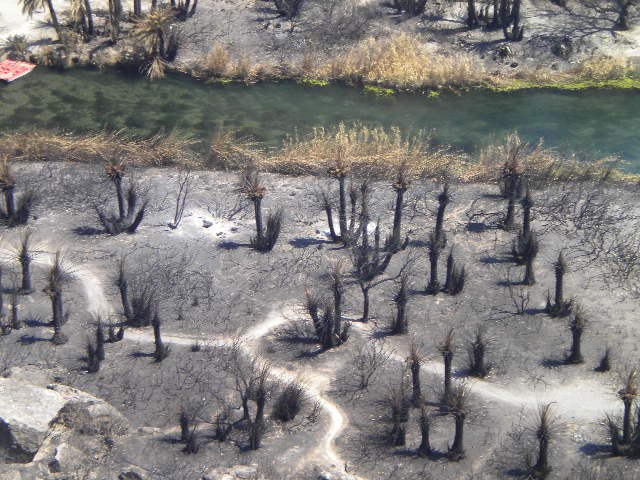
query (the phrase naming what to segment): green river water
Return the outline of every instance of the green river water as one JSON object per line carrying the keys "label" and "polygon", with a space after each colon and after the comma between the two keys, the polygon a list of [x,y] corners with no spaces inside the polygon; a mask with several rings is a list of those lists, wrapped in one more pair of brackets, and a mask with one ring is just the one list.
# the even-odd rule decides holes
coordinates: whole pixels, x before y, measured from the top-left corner
{"label": "green river water", "polygon": [[546,145],[592,158],[600,155],[617,154],[627,161],[626,170],[640,173],[640,91],[595,90],[572,92],[542,90],[507,93],[475,92],[458,95],[444,94],[437,98],[404,94],[382,97],[347,86],[311,87],[289,82],[277,84],[241,85],[209,85],[179,76],[170,76],[161,81],[154,82],[113,72],[82,70],[59,73],[40,68],[10,85],[0,86],[0,131],[42,127],[73,132],[128,129],[137,134],[148,135],[176,128],[191,135],[206,144],[219,123],[238,128],[243,135],[251,136],[269,146],[277,146],[287,135],[308,133],[313,127],[358,122],[369,125],[397,126],[407,133],[421,129],[432,131],[435,140],[472,152],[514,130],[533,143],[543,137]]}

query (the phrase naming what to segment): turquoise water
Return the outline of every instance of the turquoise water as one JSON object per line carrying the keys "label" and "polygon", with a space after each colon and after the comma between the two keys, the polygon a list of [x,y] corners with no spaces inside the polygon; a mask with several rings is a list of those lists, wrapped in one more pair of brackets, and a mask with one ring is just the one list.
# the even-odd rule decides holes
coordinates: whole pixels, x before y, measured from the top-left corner
{"label": "turquoise water", "polygon": [[192,135],[206,144],[219,123],[239,128],[240,132],[275,147],[288,135],[308,133],[314,126],[330,126],[342,122],[359,122],[371,125],[396,126],[407,132],[423,129],[431,131],[436,141],[452,145],[472,152],[514,130],[533,143],[543,137],[546,145],[592,158],[600,155],[617,154],[629,162],[627,170],[640,172],[640,91],[600,91],[565,92],[541,90],[511,93],[476,92],[459,95],[447,94],[435,99],[404,94],[381,98],[346,86],[311,87],[290,83],[274,84],[213,86],[175,75],[158,82],[153,82],[112,72],[81,70],[59,73],[40,68],[9,86],[0,86],[0,132],[37,126],[75,132],[104,129],[115,130],[126,128],[144,136],[176,128]]}

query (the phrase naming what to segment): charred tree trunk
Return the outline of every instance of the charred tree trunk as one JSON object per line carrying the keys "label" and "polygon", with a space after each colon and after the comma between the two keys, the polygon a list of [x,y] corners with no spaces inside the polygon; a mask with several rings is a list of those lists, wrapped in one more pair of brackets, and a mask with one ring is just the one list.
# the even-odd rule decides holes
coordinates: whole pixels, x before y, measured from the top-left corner
{"label": "charred tree trunk", "polygon": [[438,235],[432,234],[432,240],[429,247],[430,273],[430,277],[429,282],[426,289],[427,293],[433,294],[437,294],[440,290],[440,284],[438,280],[438,265],[440,253],[439,245],[433,243]]}
{"label": "charred tree trunk", "polygon": [[168,349],[163,343],[161,336],[161,322],[156,312],[154,316],[152,324],[153,326],[154,340],[155,348],[154,357],[156,362],[160,362],[165,359],[168,355]]}
{"label": "charred tree trunk", "polygon": [[105,343],[105,339],[104,330],[101,322],[98,323],[96,330],[96,354],[99,361],[105,361],[105,349],[104,345]]}
{"label": "charred tree trunk", "polygon": [[370,311],[370,289],[369,285],[363,284],[365,283],[360,282],[360,287],[362,292],[363,298],[363,310],[362,321],[366,323],[369,321]]}
{"label": "charred tree trunk", "polygon": [[253,197],[254,208],[256,229],[256,244],[260,249],[264,244],[264,231],[262,217],[262,213],[261,206],[262,198],[258,196]]}
{"label": "charred tree trunk", "polygon": [[432,453],[432,449],[430,443],[430,421],[426,411],[422,408],[421,415],[419,421],[421,436],[421,441],[420,445],[418,449],[418,455],[422,457],[429,457]]}
{"label": "charred tree trunk", "polygon": [[449,457],[455,460],[461,460],[464,456],[464,449],[463,442],[464,430],[465,414],[461,412],[457,412],[454,414],[455,422],[455,431],[454,440],[453,444],[449,450]]}
{"label": "charred tree trunk", "polygon": [[467,16],[466,23],[469,28],[473,29],[479,26],[479,21],[477,13],[476,8],[475,0],[467,0]]}
{"label": "charred tree trunk", "polygon": [[401,277],[399,288],[394,296],[394,302],[396,306],[396,315],[394,327],[392,331],[393,334],[406,334],[408,331],[408,327],[406,307],[408,301],[407,280],[405,276]]}
{"label": "charred tree trunk", "polygon": [[414,407],[418,407],[422,402],[422,395],[420,373],[420,369],[421,367],[419,359],[417,357],[412,359],[410,366],[411,375],[412,379],[412,403]]}
{"label": "charred tree trunk", "polygon": [[118,284],[123,310],[124,315],[128,323],[133,322],[135,317],[131,301],[129,294],[129,290],[128,277],[125,271],[123,263],[121,264],[119,272]]}
{"label": "charred tree trunk", "polygon": [[402,241],[401,239],[402,217],[404,205],[404,196],[407,188],[395,188],[396,194],[392,235],[389,244],[389,250],[392,252],[396,252],[400,250]]}
{"label": "charred tree trunk", "polygon": [[15,192],[15,185],[10,185],[4,188],[5,205],[7,217],[11,219],[16,217]]}
{"label": "charred tree trunk", "polygon": [[12,307],[11,316],[11,323],[12,329],[17,330],[22,328],[22,323],[19,316],[19,301],[18,293],[15,288],[14,288],[11,294],[11,309]]}
{"label": "charred tree trunk", "polygon": [[349,238],[347,220],[347,202],[346,183],[345,176],[341,175],[338,179],[339,183],[339,217],[340,239],[345,245],[349,245]]}

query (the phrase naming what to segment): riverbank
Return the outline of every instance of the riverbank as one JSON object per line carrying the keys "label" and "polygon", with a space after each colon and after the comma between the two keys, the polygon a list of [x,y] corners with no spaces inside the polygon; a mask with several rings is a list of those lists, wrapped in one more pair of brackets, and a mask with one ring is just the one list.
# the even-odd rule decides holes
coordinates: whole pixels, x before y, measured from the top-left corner
{"label": "riverbank", "polygon": [[[431,95],[449,91],[460,92],[472,90],[510,91],[539,88],[577,90],[601,88],[640,89],[638,28],[626,32],[614,31],[610,14],[597,16],[585,6],[569,3],[566,9],[533,0],[525,2],[523,17],[529,32],[521,43],[504,41],[501,30],[463,28],[465,11],[455,4],[412,17],[394,14],[392,9],[373,1],[352,6],[347,0],[337,0],[335,9],[328,13],[322,2],[308,0],[294,21],[282,18],[265,2],[212,1],[199,6],[192,17],[175,21],[170,28],[178,40],[178,51],[175,60],[148,65],[139,40],[131,33],[136,20],[128,16],[124,17],[118,42],[115,46],[107,35],[109,28],[103,4],[96,3],[96,28],[100,35],[86,43],[71,34],[61,43],[52,42],[52,29],[45,24],[46,16],[41,11],[31,21],[18,11],[5,13],[0,19],[0,38],[19,31],[31,41],[27,56],[40,63],[59,67],[90,66],[101,68],[124,65],[159,76],[163,70],[183,73],[204,81],[220,83],[250,83],[293,80],[318,86],[330,83],[365,86],[373,92],[385,94],[401,91]],[[57,3],[62,17],[69,15],[66,3]],[[583,34],[580,22],[586,22],[593,30]]]}
{"label": "riverbank", "polygon": [[130,164],[141,167],[168,167],[172,168],[239,171],[256,166],[260,171],[291,176],[332,176],[336,170],[373,180],[393,180],[400,173],[410,179],[427,179],[458,183],[496,183],[501,176],[503,165],[495,163],[495,158],[505,157],[507,151],[516,149],[520,152],[517,169],[528,176],[531,187],[541,187],[560,182],[602,181],[624,184],[638,183],[640,176],[619,169],[619,159],[608,157],[595,161],[581,161],[561,155],[541,142],[536,145],[527,144],[516,134],[509,135],[502,142],[490,145],[476,157],[446,146],[434,146],[424,132],[411,136],[403,135],[400,130],[341,125],[334,129],[318,129],[304,138],[291,138],[279,149],[265,149],[263,145],[238,136],[233,130],[217,129],[206,152],[199,152],[193,149],[196,142],[175,132],[166,136],[159,135],[149,138],[140,138],[123,131],[114,134],[100,133],[71,135],[42,130],[19,133],[7,133],[0,135],[0,157],[17,162],[58,162],[101,163],[106,158],[127,158]]}

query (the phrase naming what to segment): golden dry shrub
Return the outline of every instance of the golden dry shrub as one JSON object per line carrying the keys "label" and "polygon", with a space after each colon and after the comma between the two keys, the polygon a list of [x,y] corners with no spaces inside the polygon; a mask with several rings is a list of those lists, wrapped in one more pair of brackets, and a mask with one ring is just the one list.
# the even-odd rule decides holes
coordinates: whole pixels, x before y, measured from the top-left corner
{"label": "golden dry shrub", "polygon": [[401,165],[413,177],[421,176],[436,177],[457,176],[468,167],[466,156],[447,147],[434,145],[429,136],[423,130],[413,135],[405,135],[397,128],[370,127],[359,124],[350,125],[340,124],[334,128],[315,128],[311,134],[303,138],[290,137],[279,152],[261,158],[259,166],[266,171],[298,175],[306,174],[317,175],[327,175],[334,171],[342,170],[376,178],[391,178]]}
{"label": "golden dry shrub", "polygon": [[167,135],[156,135],[146,138],[138,137],[119,132],[110,133],[100,132],[77,135],[38,130],[38,131],[10,133],[0,135],[0,155],[5,154],[14,161],[39,161],[43,162],[54,161],[101,162],[104,158],[123,157],[131,164],[145,166],[168,166],[185,165],[195,167],[201,165],[201,160],[193,149],[197,141],[173,131]]}
{"label": "golden dry shrub", "polygon": [[225,77],[230,74],[231,60],[231,56],[226,46],[218,44],[214,46],[205,58],[203,63],[200,66],[203,71],[206,75],[218,77]]}
{"label": "golden dry shrub", "polygon": [[628,58],[601,56],[590,58],[582,62],[568,72],[570,76],[584,81],[588,80],[597,81],[614,80],[636,75],[638,73]]}
{"label": "golden dry shrub", "polygon": [[445,85],[455,87],[475,86],[485,81],[487,75],[483,68],[467,54],[445,55],[438,53],[422,41],[419,36],[403,33],[390,38],[368,38],[360,42],[334,61],[324,65],[320,72],[326,76],[342,80],[384,85],[405,89],[413,89],[438,88]]}
{"label": "golden dry shrub", "polygon": [[575,156],[562,156],[555,149],[546,147],[542,138],[533,146],[522,139],[516,131],[505,136],[503,142],[490,145],[480,152],[475,168],[469,170],[468,180],[478,182],[497,181],[501,178],[505,164],[510,163],[521,173],[527,177],[532,187],[543,186],[551,182],[560,181],[578,181],[590,179],[601,179],[610,178],[612,174],[616,174],[615,168],[619,163],[619,159],[615,157],[607,157],[591,162],[578,160]]}

